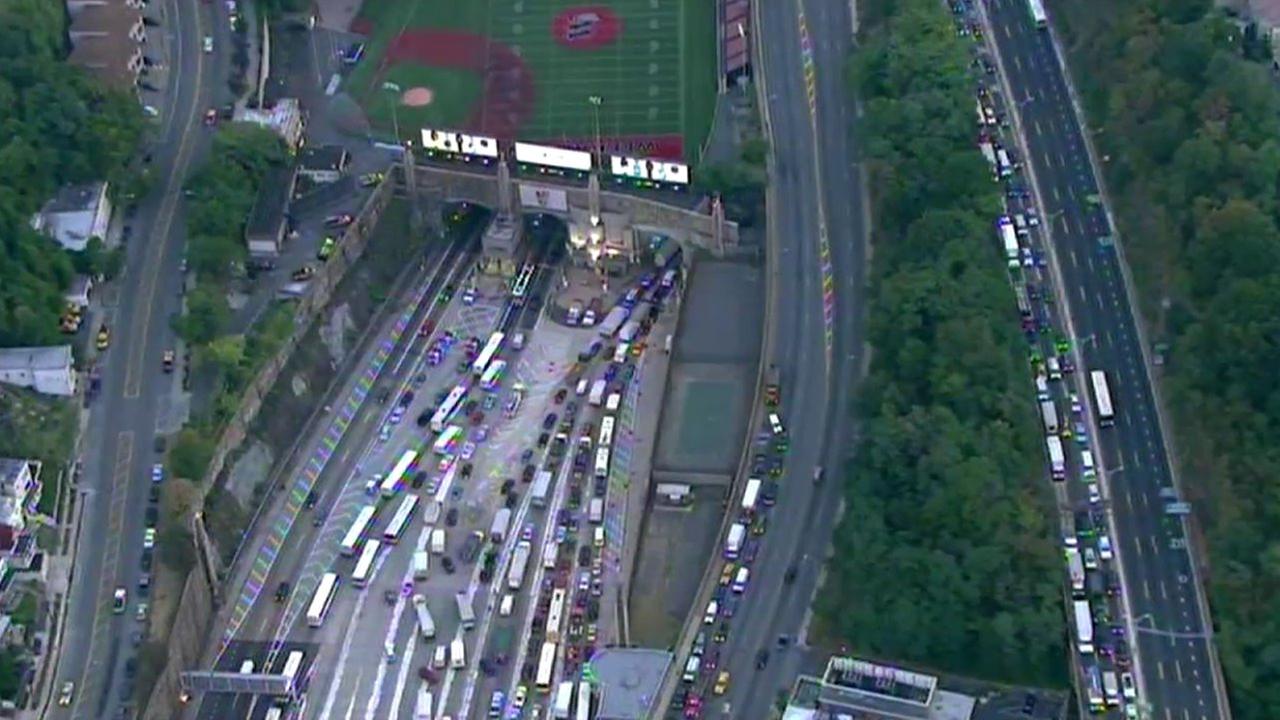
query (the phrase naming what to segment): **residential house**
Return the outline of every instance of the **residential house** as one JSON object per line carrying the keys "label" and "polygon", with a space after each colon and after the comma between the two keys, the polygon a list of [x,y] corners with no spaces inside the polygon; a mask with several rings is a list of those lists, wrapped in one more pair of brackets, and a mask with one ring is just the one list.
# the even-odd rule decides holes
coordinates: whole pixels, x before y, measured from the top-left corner
{"label": "residential house", "polygon": [[39,347],[21,347],[0,349],[0,383],[32,388],[38,392],[49,395],[70,396],[76,392],[77,377],[70,345]]}
{"label": "residential house", "polygon": [[14,571],[26,570],[31,567],[36,551],[34,528],[30,526],[29,518],[36,513],[42,487],[39,479],[41,463],[24,459],[0,458],[0,597],[8,589]]}
{"label": "residential house", "polygon": [[296,150],[303,142],[303,134],[305,127],[305,120],[299,101],[293,98],[282,98],[269,108],[238,108],[233,117],[234,121],[256,124],[271,130],[283,138],[290,150]]}
{"label": "residential house", "polygon": [[349,160],[349,154],[344,147],[333,145],[328,146],[308,147],[301,151],[298,158],[299,174],[316,183],[330,183],[335,182],[341,178]]}
{"label": "residential house", "polygon": [[141,11],[143,0],[68,0],[67,5],[70,22],[68,33],[72,48],[68,61],[82,67],[99,80],[112,87],[132,91],[144,66],[143,44],[146,40],[146,29]]}
{"label": "residential house", "polygon": [[72,251],[83,251],[92,237],[105,238],[111,218],[112,206],[107,196],[108,182],[93,182],[80,185],[65,186],[58,191],[31,220],[32,227],[52,238],[65,248]]}

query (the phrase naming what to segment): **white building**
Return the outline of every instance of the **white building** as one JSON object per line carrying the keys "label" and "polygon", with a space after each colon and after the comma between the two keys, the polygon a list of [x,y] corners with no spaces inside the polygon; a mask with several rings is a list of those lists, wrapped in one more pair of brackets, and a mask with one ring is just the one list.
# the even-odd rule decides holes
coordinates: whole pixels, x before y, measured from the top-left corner
{"label": "white building", "polygon": [[108,184],[104,182],[95,182],[82,185],[63,187],[31,220],[31,227],[47,235],[69,250],[76,251],[84,250],[91,237],[105,238],[110,221],[112,208],[107,196]]}
{"label": "white building", "polygon": [[76,376],[71,345],[0,349],[0,383],[32,388],[38,392],[49,395],[70,396],[76,392]]}
{"label": "white building", "polygon": [[316,183],[332,183],[340,179],[347,166],[349,155],[344,147],[330,145],[328,146],[309,146],[300,152],[298,158],[298,171],[300,175]]}
{"label": "white building", "polygon": [[282,137],[290,149],[297,149],[302,143],[305,121],[299,101],[293,98],[280,98],[272,108],[261,109],[255,108],[240,108],[235,112],[234,121],[256,124],[271,130]]}

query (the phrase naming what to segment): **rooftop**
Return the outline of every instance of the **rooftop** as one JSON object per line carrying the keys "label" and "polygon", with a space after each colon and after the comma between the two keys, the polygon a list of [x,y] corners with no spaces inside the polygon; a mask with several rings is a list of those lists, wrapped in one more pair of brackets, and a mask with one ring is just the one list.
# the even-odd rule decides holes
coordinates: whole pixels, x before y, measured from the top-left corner
{"label": "rooftop", "polygon": [[300,153],[298,163],[300,167],[306,170],[331,171],[341,171],[345,166],[348,155],[345,148],[335,145],[328,145],[324,146],[308,146]]}
{"label": "rooftop", "polygon": [[105,192],[105,182],[93,182],[79,185],[70,185],[60,188],[51,200],[47,202],[44,208],[44,212],[49,213],[81,212],[94,210]]}
{"label": "rooftop", "polygon": [[668,651],[637,648],[605,648],[594,655],[590,663],[598,680],[601,702],[596,717],[600,720],[638,720],[649,717],[651,709],[672,656]]}
{"label": "rooftop", "polygon": [[0,370],[60,370],[68,368],[73,362],[71,345],[60,345],[43,347],[21,347],[0,349]]}
{"label": "rooftop", "polygon": [[296,171],[295,167],[278,167],[271,169],[263,181],[246,224],[245,232],[247,237],[275,236],[282,231],[285,215],[293,188]]}
{"label": "rooftop", "polygon": [[938,689],[936,677],[850,658],[834,657],[829,663],[822,679],[802,675],[797,681],[783,720],[822,720],[844,716],[862,720],[970,720],[976,703],[974,698],[959,693]]}
{"label": "rooftop", "polygon": [[73,48],[68,59],[71,63],[89,70],[106,82],[122,87],[131,87],[137,78],[136,70],[140,67],[141,42],[146,37],[141,12],[121,0],[94,4],[85,4],[74,11],[68,31]]}
{"label": "rooftop", "polygon": [[8,486],[13,484],[21,473],[27,468],[28,464],[26,460],[10,458],[0,458],[0,486]]}

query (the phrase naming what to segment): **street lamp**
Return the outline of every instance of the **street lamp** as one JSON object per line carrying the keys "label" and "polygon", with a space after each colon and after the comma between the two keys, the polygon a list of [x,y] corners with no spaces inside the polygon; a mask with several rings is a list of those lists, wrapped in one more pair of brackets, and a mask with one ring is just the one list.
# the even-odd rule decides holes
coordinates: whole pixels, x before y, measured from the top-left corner
{"label": "street lamp", "polygon": [[603,151],[600,126],[600,108],[603,102],[603,98],[598,95],[592,95],[588,97],[588,101],[593,107],[596,151],[599,159],[603,157]]}
{"label": "street lamp", "polygon": [[384,81],[382,85],[382,89],[393,94],[392,99],[393,131],[395,134],[395,140],[398,145],[401,141],[398,126],[397,106],[399,94],[401,93],[401,87],[396,83],[388,81]]}

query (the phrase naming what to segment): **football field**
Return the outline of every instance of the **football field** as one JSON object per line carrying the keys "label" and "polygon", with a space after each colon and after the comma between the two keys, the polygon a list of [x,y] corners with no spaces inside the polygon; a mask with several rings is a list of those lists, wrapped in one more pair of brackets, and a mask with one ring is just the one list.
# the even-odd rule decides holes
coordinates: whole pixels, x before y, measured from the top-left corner
{"label": "football field", "polygon": [[593,148],[598,136],[607,150],[682,157],[693,162],[708,133],[714,109],[716,86],[716,32],[713,0],[625,0],[580,4],[556,0],[366,0],[352,29],[368,36],[366,54],[347,80],[346,89],[362,104],[376,129],[389,132],[395,119],[404,138],[414,138],[420,126],[462,130],[501,137]]}

